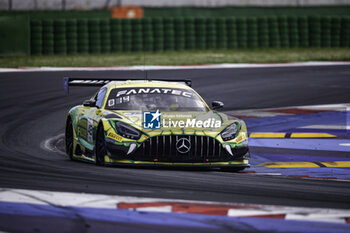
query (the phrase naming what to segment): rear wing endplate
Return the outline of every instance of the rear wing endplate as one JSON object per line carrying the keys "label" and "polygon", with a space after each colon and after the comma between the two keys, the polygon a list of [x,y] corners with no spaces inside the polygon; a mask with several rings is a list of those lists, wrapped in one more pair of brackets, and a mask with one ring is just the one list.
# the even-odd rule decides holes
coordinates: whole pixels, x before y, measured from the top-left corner
{"label": "rear wing endplate", "polygon": [[125,81],[123,82],[130,81],[155,81],[174,82],[183,83],[191,87],[193,82],[189,79],[180,80],[178,79],[153,79],[149,80],[141,79],[118,79],[98,78],[76,78],[64,77],[63,81],[64,89],[67,94],[69,94],[69,87],[72,86],[103,86],[113,81]]}

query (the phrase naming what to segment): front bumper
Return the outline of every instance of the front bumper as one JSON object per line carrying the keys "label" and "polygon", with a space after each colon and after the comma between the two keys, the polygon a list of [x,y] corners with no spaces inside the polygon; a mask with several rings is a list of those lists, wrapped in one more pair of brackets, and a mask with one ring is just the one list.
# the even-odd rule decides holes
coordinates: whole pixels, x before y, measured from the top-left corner
{"label": "front bumper", "polygon": [[231,167],[248,168],[250,167],[249,160],[240,160],[221,162],[212,162],[198,163],[194,163],[186,162],[188,163],[174,162],[164,162],[152,161],[154,162],[148,161],[139,161],[131,160],[123,159],[125,160],[109,158],[111,157],[105,155],[105,163],[108,165],[120,165],[131,166],[129,165],[136,166],[156,166],[163,167],[194,168],[199,168],[197,167],[206,168],[224,168]]}
{"label": "front bumper", "polygon": [[151,165],[168,166],[209,166],[207,167],[232,166],[249,167],[250,152],[247,146],[237,146],[231,150],[231,155],[222,145],[217,144],[216,146],[220,146],[222,147],[219,151],[218,148],[206,151],[198,149],[197,154],[192,151],[185,154],[182,154],[176,151],[168,151],[164,150],[164,154],[159,148],[153,148],[141,145],[130,151],[131,144],[127,145],[121,144],[106,143],[107,154],[105,159],[106,163],[115,164]]}

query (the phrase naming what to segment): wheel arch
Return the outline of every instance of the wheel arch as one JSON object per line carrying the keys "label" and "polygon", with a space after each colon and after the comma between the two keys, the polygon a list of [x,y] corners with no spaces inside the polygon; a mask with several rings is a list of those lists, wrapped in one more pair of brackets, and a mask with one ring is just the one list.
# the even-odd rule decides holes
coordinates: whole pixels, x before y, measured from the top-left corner
{"label": "wheel arch", "polygon": [[105,132],[109,131],[112,127],[107,119],[103,118],[101,119],[100,119],[97,125],[97,129],[98,131],[99,127],[103,127],[104,132]]}
{"label": "wheel arch", "polygon": [[102,130],[103,140],[105,143],[106,131],[106,124],[109,125],[108,121],[105,119],[100,119],[100,120],[97,124],[96,130],[95,133],[94,149],[93,149],[95,157],[95,161],[96,165],[102,165],[102,167],[105,163],[104,156],[106,155],[104,154],[102,159],[100,158],[99,160],[98,155],[98,150],[99,152],[98,144],[100,131]]}
{"label": "wheel arch", "polygon": [[94,135],[94,143],[93,148],[94,146],[94,151],[96,150],[96,146],[97,136],[100,129],[102,127],[105,134],[106,126],[107,123],[108,125],[110,124],[106,121],[108,120],[106,120],[102,118],[103,119],[101,119],[98,121],[96,129]]}

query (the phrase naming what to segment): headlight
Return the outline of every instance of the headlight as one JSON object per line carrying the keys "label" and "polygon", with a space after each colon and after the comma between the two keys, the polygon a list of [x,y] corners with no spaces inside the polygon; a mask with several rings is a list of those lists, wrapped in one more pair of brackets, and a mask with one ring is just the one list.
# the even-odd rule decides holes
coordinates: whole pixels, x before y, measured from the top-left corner
{"label": "headlight", "polygon": [[118,134],[126,138],[134,139],[136,140],[140,138],[141,134],[141,132],[133,127],[128,125],[121,122],[116,122],[115,124]]}
{"label": "headlight", "polygon": [[221,136],[224,141],[227,141],[235,138],[238,131],[238,125],[235,123],[232,124],[227,127],[221,132]]}

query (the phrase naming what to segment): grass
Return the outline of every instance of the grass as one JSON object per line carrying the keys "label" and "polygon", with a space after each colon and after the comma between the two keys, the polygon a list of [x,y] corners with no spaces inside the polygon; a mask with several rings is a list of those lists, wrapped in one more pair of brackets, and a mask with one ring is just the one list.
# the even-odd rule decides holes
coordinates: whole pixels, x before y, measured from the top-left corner
{"label": "grass", "polygon": [[10,68],[21,67],[39,67],[44,66],[67,67],[106,66],[121,66],[146,65],[188,65],[207,64],[230,63],[269,63],[292,62],[315,61],[350,61],[350,48],[306,48],[284,49],[267,48],[265,49],[248,49],[226,50],[178,51],[156,52],[110,53],[112,54],[95,54],[73,55],[30,56],[12,57],[0,57],[0,67],[6,67]]}

